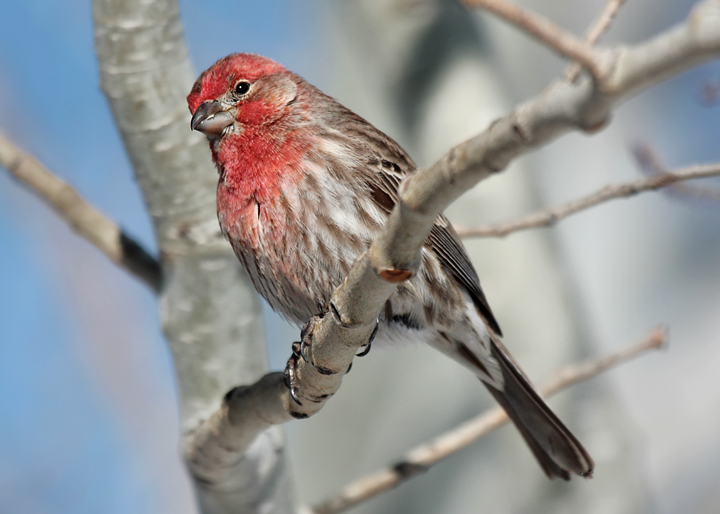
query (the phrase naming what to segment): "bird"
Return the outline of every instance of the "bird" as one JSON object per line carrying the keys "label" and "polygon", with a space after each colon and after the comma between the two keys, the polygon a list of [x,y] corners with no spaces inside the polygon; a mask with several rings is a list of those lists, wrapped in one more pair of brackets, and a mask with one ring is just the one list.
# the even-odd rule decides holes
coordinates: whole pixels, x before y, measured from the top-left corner
{"label": "bird", "polygon": [[[218,60],[198,77],[187,98],[191,119],[191,129],[205,134],[218,175],[217,210],[220,227],[260,295],[282,316],[301,327],[329,301],[334,290],[342,283],[354,261],[379,234],[399,198],[398,189],[401,181],[418,170],[410,156],[388,135],[274,60],[252,53],[235,53]],[[581,443],[546,404],[502,342],[502,331],[481,288],[478,275],[450,222],[441,213],[433,226],[422,249],[420,269],[412,278],[399,285],[380,312],[375,341],[382,344],[427,343],[474,373],[507,413],[548,477],[569,480],[572,474],[591,478],[595,464]]]}

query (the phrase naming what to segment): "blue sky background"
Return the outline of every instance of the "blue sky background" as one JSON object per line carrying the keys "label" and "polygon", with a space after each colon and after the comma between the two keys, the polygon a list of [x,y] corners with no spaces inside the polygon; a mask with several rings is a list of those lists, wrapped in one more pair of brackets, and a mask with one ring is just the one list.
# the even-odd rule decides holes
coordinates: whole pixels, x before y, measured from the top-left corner
{"label": "blue sky background", "polygon": [[[174,492],[185,485],[176,456],[177,430],[173,377],[167,349],[161,337],[155,298],[149,291],[109,264],[101,254],[73,234],[49,209],[1,170],[0,181],[0,507],[2,514],[80,513],[134,513],[188,512],[187,496]],[[150,248],[154,249],[151,225],[98,81],[90,1],[31,0],[5,3],[0,21],[0,131],[79,190],[81,194]],[[198,72],[226,53],[253,50],[300,67],[307,52],[308,36],[302,25],[306,14],[298,2],[181,1],[189,49]],[[138,378],[129,390],[125,381],[129,373]],[[162,474],[170,475],[169,486]]]}
{"label": "blue sky background", "polygon": [[[77,236],[40,201],[0,169],[0,514],[148,514],[193,512],[176,451],[178,429],[172,369],[168,351],[160,333],[155,297]],[[0,21],[0,130],[77,189],[87,199],[150,248],[154,247],[151,224],[98,82],[90,1],[25,0],[5,3]],[[255,51],[276,59],[325,89],[331,73],[323,68],[323,30],[315,30],[320,10],[304,2],[269,0],[257,2],[183,0],[181,5],[189,51],[198,72],[220,57],[235,51]],[[684,312],[664,300],[669,288],[716,297],[718,258],[720,251],[720,215],[717,206],[667,204],[667,254],[658,257],[670,268],[654,270],[652,261],[639,261],[648,271],[648,284],[670,269],[654,301],[652,319],[632,320],[637,326],[683,314],[677,323],[696,326],[693,316],[704,319],[717,315],[702,309],[713,304],[699,302]],[[654,142],[670,166],[720,160],[718,146],[719,107],[702,105],[696,93],[707,81],[720,80],[720,67],[715,63],[677,78],[644,95],[643,104],[631,103],[618,116],[619,121],[643,112],[644,125],[636,132]],[[682,18],[689,3],[679,2],[664,10],[654,32]],[[627,9],[654,9],[652,2],[630,2]],[[633,15],[618,19],[619,32],[633,20]]]}

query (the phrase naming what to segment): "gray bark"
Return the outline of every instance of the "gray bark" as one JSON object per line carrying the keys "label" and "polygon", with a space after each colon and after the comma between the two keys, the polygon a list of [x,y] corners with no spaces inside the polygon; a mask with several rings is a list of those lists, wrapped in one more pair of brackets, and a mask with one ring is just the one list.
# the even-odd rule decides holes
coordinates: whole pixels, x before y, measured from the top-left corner
{"label": "gray bark", "polygon": [[[160,296],[162,327],[173,354],[179,388],[183,433],[189,439],[198,425],[219,407],[224,396],[233,386],[254,381],[267,371],[267,360],[259,301],[232,251],[220,234],[215,211],[215,193],[217,178],[203,137],[190,131],[185,98],[195,78],[186,51],[177,3],[173,0],[95,0],[94,5],[96,48],[101,74],[101,84],[109,102],[152,218],[163,267],[164,283]],[[281,429],[277,427],[256,440],[245,457],[221,474],[194,481],[202,513],[248,512],[255,513],[290,512],[294,509]]]}

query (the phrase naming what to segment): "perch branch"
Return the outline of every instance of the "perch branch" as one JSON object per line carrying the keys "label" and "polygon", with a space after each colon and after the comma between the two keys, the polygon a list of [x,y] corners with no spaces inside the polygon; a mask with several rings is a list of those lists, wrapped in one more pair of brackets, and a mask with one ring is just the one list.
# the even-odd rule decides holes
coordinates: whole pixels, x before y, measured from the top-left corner
{"label": "perch branch", "polygon": [[516,111],[496,121],[485,131],[453,148],[433,165],[408,177],[399,188],[399,200],[383,231],[366,252],[359,256],[345,280],[332,295],[327,314],[311,321],[305,329],[311,343],[306,354],[307,359],[292,357],[297,402],[290,394],[280,373],[269,374],[254,384],[233,389],[225,398],[223,405],[197,431],[189,443],[191,466],[198,477],[211,476],[247,448],[248,441],[270,426],[295,418],[305,418],[317,412],[336,391],[357,350],[367,342],[377,323],[377,316],[398,284],[414,276],[419,267],[425,240],[439,213],[475,184],[501,171],[515,158],[572,130],[595,131],[606,126],[613,105],[671,76],[720,55],[720,0],[706,0],[695,7],[687,22],[636,46],[622,46],[600,53],[608,63],[607,74],[593,80],[583,76],[575,83],[558,81],[550,85],[542,94],[520,106]]}
{"label": "perch branch", "polygon": [[[569,216],[614,199],[631,197],[643,192],[651,191],[675,185],[680,182],[693,179],[706,178],[720,175],[720,162],[708,165],[693,166],[668,172],[658,168],[653,167],[653,175],[648,178],[622,184],[606,186],[596,192],[571,202],[544,210],[515,220],[493,225],[473,227],[455,227],[459,237],[503,237],[514,232],[535,228],[552,226]],[[639,151],[636,150],[636,157],[647,165],[649,157],[637,157]],[[710,191],[717,194],[720,199],[720,192]]]}
{"label": "perch branch", "polygon": [[75,189],[52,173],[33,157],[23,152],[7,139],[0,134],[0,166],[4,167],[16,178],[37,194],[54,209],[57,214],[77,233],[96,247],[115,263],[138,278],[156,292],[160,289],[162,276],[160,263],[153,257],[137,242],[129,236],[114,222],[83,199]]}
{"label": "perch branch", "polygon": [[[508,417],[500,407],[495,407],[432,440],[409,451],[403,459],[394,465],[358,479],[343,488],[339,494],[311,508],[312,514],[339,514],[426,471],[441,460],[462,449],[499,427],[508,421]],[[544,397],[550,396],[579,382],[585,381],[648,351],[661,348],[665,345],[667,337],[666,329],[658,328],[648,335],[642,341],[601,359],[578,365],[561,368],[539,389]]]}

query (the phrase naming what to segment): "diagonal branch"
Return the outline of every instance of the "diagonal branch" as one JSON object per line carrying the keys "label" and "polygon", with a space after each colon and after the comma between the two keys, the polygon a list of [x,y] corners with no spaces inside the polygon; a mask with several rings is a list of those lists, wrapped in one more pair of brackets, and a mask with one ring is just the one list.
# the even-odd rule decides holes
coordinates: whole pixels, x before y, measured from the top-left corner
{"label": "diagonal branch", "polygon": [[[584,39],[591,46],[595,44],[603,33],[609,28],[617,13],[626,0],[608,0],[603,10],[600,15],[595,21],[587,32]],[[568,68],[565,74],[565,78],[570,82],[574,82],[579,75],[582,68],[579,63],[573,63]]]}
{"label": "diagonal branch", "polygon": [[95,246],[116,264],[135,276],[156,292],[161,288],[162,274],[160,263],[153,257],[137,242],[129,236],[114,222],[83,199],[75,189],[52,173],[34,158],[23,152],[7,139],[0,134],[0,165],[6,168],[13,176],[35,192],[77,233]]}
{"label": "diagonal branch", "polygon": [[563,205],[543,210],[515,220],[493,225],[489,225],[474,227],[455,227],[459,237],[503,237],[514,232],[536,228],[553,226],[563,219],[582,211],[614,199],[631,197],[643,192],[652,191],[674,185],[687,180],[712,177],[720,175],[720,163],[705,165],[693,166],[669,172],[656,168],[654,174],[649,178],[616,185],[609,185],[589,195]]}
{"label": "diagonal branch", "polygon": [[377,323],[377,316],[398,284],[412,277],[418,270],[425,240],[438,215],[459,196],[479,182],[501,171],[515,158],[572,130],[595,131],[607,124],[611,109],[622,100],[690,67],[717,57],[720,53],[720,0],[706,0],[697,5],[687,22],[637,46],[619,47],[604,53],[610,65],[608,75],[594,81],[585,77],[574,83],[559,81],[551,85],[539,96],[523,104],[513,113],[496,121],[484,132],[453,148],[435,164],[408,177],[399,188],[400,198],[383,231],[366,252],[359,256],[345,280],[334,293],[327,313],[321,318],[313,318],[306,328],[308,347],[304,358],[291,356],[288,369],[293,372],[296,395],[291,396],[281,373],[268,374],[253,385],[236,388],[226,395],[223,405],[198,429],[190,442],[189,458],[194,472],[213,474],[229,461],[238,458],[257,435],[272,425],[314,415],[339,388],[344,374],[358,349],[366,344]]}
{"label": "diagonal branch", "polygon": [[606,72],[599,59],[600,55],[595,52],[591,43],[580,38],[566,31],[545,17],[504,0],[463,0],[468,7],[480,7],[492,13],[520,29],[544,44],[557,53],[579,63],[583,67],[587,69],[596,79],[601,79]]}
{"label": "diagonal branch", "polygon": [[595,44],[603,33],[609,28],[617,13],[626,0],[608,0],[608,1],[600,15],[596,21],[585,36],[585,40],[591,45]]}
{"label": "diagonal branch", "polygon": [[[390,467],[357,479],[342,489],[339,494],[311,508],[313,514],[336,514],[345,511],[427,471],[441,460],[468,446],[507,422],[508,418],[505,412],[499,407],[495,407],[422,445],[410,450],[402,460]],[[565,367],[557,371],[540,389],[542,396],[547,397],[578,383],[592,378],[648,351],[661,348],[666,344],[667,332],[665,328],[657,328],[641,341],[606,357],[583,364]]]}

